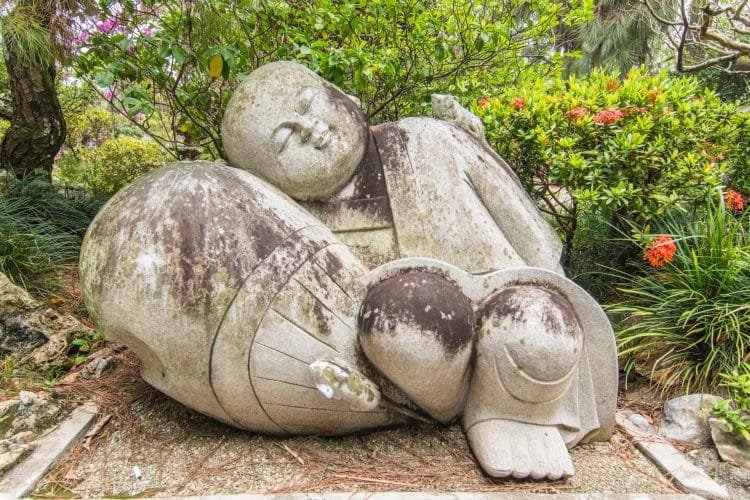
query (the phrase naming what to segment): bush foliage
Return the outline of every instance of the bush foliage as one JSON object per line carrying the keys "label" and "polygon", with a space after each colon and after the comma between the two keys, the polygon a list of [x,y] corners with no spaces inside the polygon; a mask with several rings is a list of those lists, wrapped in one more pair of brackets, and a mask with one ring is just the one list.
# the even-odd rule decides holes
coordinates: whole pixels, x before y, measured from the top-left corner
{"label": "bush foliage", "polygon": [[747,161],[740,141],[750,130],[745,116],[735,114],[735,105],[724,103],[710,91],[702,89],[697,79],[670,76],[665,73],[650,76],[642,69],[632,69],[624,79],[598,71],[586,79],[542,80],[519,89],[510,89],[478,102],[474,107],[485,123],[489,142],[515,167],[526,187],[536,198],[544,211],[554,218],[561,235],[570,250],[582,220],[601,219],[598,224],[610,227],[610,237],[627,227],[626,220],[644,224],[678,205],[686,206],[705,197],[705,192],[735,176],[741,182]]}
{"label": "bush foliage", "polygon": [[166,160],[165,152],[154,141],[125,137],[120,137],[106,140],[99,145],[79,148],[77,152],[68,152],[60,161],[56,174],[60,182],[81,186],[94,195],[103,196],[110,196],[130,182],[147,172],[163,166]]}
{"label": "bush foliage", "polygon": [[655,221],[656,229],[653,233],[639,235],[638,241],[644,248],[643,258],[654,266],[638,274],[619,273],[621,301],[607,309],[620,320],[616,328],[620,353],[628,359],[624,367],[630,371],[638,362],[650,366],[653,380],[664,389],[679,386],[687,392],[711,392],[721,383],[721,374],[730,373],[742,365],[750,351],[750,237],[747,214],[736,215],[725,207],[722,199],[709,201],[704,212],[666,216]]}
{"label": "bush foliage", "polygon": [[[506,1],[457,2],[450,0],[321,0],[313,2],[294,0],[207,0],[200,2],[165,0],[157,2],[105,2],[96,29],[88,33],[76,65],[80,76],[96,83],[115,109],[130,118],[142,113],[149,133],[176,152],[179,142],[207,148],[214,157],[223,155],[219,127],[225,105],[233,89],[245,75],[265,62],[282,59],[297,60],[360,99],[366,114],[377,123],[421,111],[434,91],[476,96],[495,86],[507,85],[523,73],[539,75],[560,69],[563,55],[551,49],[555,42],[554,29],[560,24],[571,27],[590,18],[594,2]],[[161,120],[178,126],[160,130],[152,126]]]}
{"label": "bush foliage", "polygon": [[741,366],[736,368],[730,373],[722,375],[723,382],[722,386],[729,391],[730,397],[716,404],[713,410],[714,415],[725,422],[730,432],[740,436],[750,443],[750,363],[745,362]]}

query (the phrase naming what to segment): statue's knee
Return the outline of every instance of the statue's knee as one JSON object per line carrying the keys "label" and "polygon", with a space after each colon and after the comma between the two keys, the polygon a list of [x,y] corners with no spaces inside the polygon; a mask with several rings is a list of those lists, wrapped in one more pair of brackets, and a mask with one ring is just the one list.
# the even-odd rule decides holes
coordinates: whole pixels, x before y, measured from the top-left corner
{"label": "statue's knee", "polygon": [[524,285],[509,287],[491,296],[480,306],[477,316],[479,340],[477,344],[478,356],[494,357],[497,374],[506,390],[516,398],[531,402],[551,401],[561,396],[568,386],[583,349],[583,331],[573,308],[564,296],[556,291],[538,286]]}
{"label": "statue's knee", "polygon": [[382,281],[369,290],[360,312],[360,342],[368,359],[412,400],[436,419],[446,422],[456,417],[462,409],[471,374],[470,366],[474,339],[474,313],[469,300],[456,284],[438,274],[414,270]]}

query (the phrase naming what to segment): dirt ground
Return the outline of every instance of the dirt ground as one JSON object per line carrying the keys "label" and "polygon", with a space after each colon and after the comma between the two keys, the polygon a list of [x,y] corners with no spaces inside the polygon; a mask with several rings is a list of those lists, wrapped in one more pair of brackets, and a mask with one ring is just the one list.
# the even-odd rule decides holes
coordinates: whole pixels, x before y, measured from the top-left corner
{"label": "dirt ground", "polygon": [[442,427],[425,425],[393,429],[339,438],[312,437],[272,438],[230,428],[184,407],[146,385],[137,374],[138,362],[127,350],[115,353],[121,361],[116,371],[98,380],[82,381],[69,378],[58,386],[58,393],[65,398],[89,397],[100,406],[100,422],[106,422],[96,435],[80,443],[66,461],[53,470],[39,486],[36,495],[44,497],[74,496],[87,497],[118,496],[175,496],[201,494],[272,493],[340,491],[505,491],[551,493],[565,492],[666,493],[677,491],[648,460],[641,455],[621,432],[617,431],[609,442],[577,446],[571,453],[576,470],[574,478],[553,482],[492,480],[483,473],[474,460],[459,426]]}

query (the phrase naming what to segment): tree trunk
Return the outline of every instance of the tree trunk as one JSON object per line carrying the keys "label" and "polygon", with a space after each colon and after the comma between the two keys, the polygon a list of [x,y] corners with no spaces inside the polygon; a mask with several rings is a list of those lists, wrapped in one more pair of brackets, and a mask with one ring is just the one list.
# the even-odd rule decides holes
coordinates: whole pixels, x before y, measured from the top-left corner
{"label": "tree trunk", "polygon": [[5,42],[5,57],[13,106],[11,124],[4,137],[0,146],[0,167],[12,170],[19,179],[30,177],[39,170],[45,178],[50,179],[55,157],[63,143],[66,132],[65,122],[55,86],[55,65],[52,59],[40,62],[38,58],[28,57],[11,39]]}

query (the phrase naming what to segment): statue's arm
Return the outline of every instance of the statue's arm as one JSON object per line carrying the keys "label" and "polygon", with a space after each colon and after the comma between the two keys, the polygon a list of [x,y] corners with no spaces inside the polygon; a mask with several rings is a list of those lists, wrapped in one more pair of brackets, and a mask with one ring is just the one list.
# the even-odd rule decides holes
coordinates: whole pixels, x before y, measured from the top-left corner
{"label": "statue's arm", "polygon": [[483,151],[472,164],[465,167],[465,173],[468,181],[500,229],[517,252],[529,266],[539,267],[563,273],[560,261],[562,246],[560,239],[542,215],[511,169],[499,156]]}

